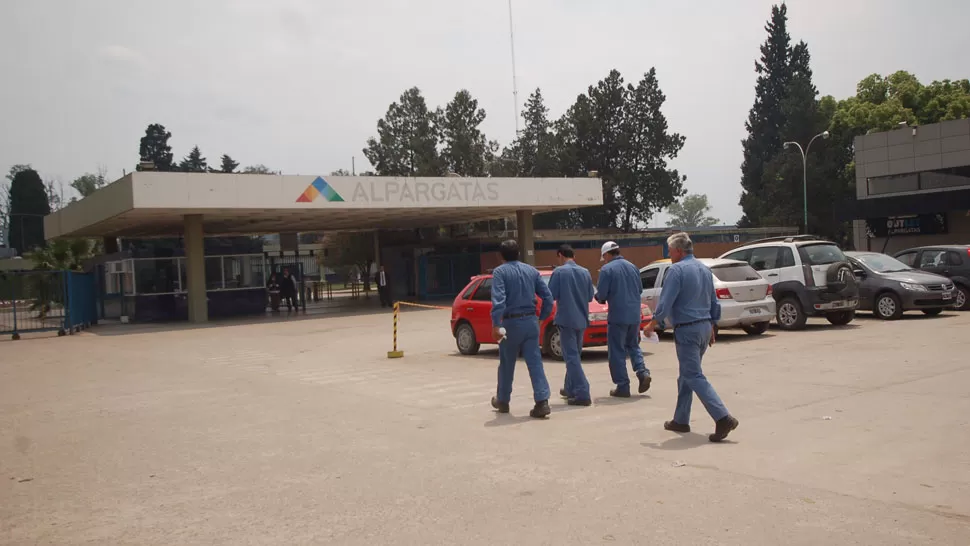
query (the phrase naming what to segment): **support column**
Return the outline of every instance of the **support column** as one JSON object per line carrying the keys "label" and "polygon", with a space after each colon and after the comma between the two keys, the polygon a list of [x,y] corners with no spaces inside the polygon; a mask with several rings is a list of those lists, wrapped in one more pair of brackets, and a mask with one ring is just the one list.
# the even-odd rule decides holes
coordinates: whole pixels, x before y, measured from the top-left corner
{"label": "support column", "polygon": [[528,209],[516,210],[517,230],[517,240],[520,252],[520,258],[523,262],[534,266],[536,262],[535,257],[534,242],[533,219],[532,211]]}
{"label": "support column", "polygon": [[205,270],[203,216],[200,214],[184,216],[184,235],[186,274],[188,298],[188,318],[191,323],[207,323],[208,317]]}
{"label": "support column", "polygon": [[379,270],[381,263],[381,253],[379,237],[379,231],[375,230],[373,234],[374,250],[374,257],[375,267]]}

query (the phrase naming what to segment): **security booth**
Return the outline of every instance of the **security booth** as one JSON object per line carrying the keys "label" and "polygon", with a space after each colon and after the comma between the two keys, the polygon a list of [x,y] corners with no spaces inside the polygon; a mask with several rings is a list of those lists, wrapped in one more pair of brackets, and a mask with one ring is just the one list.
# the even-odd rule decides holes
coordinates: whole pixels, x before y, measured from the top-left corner
{"label": "security booth", "polygon": [[[206,251],[206,237],[320,231],[373,231],[375,259],[381,259],[378,233],[484,221],[515,216],[518,228],[517,235],[525,261],[534,263],[532,214],[603,205],[602,181],[597,178],[571,178],[355,177],[203,173],[135,172],[45,217],[45,234],[49,239],[78,237],[141,238],[179,237],[180,246],[167,255],[128,256],[104,263],[103,287],[135,320],[178,319],[204,323],[211,316],[243,314],[265,308],[267,273],[279,264],[267,264],[269,256],[258,252],[214,254]],[[444,258],[430,262],[437,284],[456,284],[455,275],[464,276],[467,268],[446,272]],[[404,258],[407,265],[417,268],[417,260]]]}

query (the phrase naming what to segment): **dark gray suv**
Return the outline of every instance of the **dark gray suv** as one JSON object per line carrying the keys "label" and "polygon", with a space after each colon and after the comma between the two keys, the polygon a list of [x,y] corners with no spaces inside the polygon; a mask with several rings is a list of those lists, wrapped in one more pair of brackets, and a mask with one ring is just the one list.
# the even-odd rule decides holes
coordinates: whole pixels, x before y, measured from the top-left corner
{"label": "dark gray suv", "polygon": [[894,257],[898,260],[913,268],[941,275],[951,279],[955,285],[957,292],[955,296],[955,308],[963,311],[970,310],[970,245],[940,245],[915,248],[897,252]]}
{"label": "dark gray suv", "polygon": [[942,276],[914,269],[896,259],[884,254],[873,252],[846,252],[858,281],[860,297],[859,310],[871,310],[876,317],[886,320],[894,320],[900,318],[904,311],[919,310],[928,315],[937,315],[947,308],[952,308],[955,303],[955,288],[952,281]]}

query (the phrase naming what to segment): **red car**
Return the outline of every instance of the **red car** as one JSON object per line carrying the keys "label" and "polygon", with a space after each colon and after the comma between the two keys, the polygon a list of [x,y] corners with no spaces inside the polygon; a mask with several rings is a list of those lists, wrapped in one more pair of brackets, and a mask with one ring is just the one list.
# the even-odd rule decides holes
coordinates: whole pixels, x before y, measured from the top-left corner
{"label": "red car", "polygon": [[[498,342],[492,337],[491,310],[491,290],[492,274],[474,276],[453,303],[452,310],[451,327],[459,352],[464,355],[473,355],[478,353],[481,344],[494,344]],[[590,326],[584,331],[583,347],[607,346],[607,304],[601,304],[594,300],[589,305]],[[563,357],[558,328],[553,325],[555,310],[554,304],[553,311],[547,319],[540,324],[540,342],[544,354],[561,360]],[[652,312],[646,304],[642,304],[641,331],[652,318]],[[540,271],[541,279],[548,284],[553,271]],[[537,301],[537,315],[541,307],[541,301]]]}

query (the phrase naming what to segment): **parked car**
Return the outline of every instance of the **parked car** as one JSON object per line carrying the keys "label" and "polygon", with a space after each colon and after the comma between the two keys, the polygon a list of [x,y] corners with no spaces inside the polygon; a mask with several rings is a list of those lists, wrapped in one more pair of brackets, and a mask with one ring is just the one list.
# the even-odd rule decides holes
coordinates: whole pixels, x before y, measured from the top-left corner
{"label": "parked car", "polygon": [[948,277],[955,285],[957,291],[954,297],[955,308],[962,311],[970,310],[970,245],[940,245],[915,248],[898,252],[893,256],[903,263],[914,268]]}
{"label": "parked car", "polygon": [[[750,335],[759,335],[766,332],[775,313],[775,305],[770,284],[745,262],[722,259],[699,259],[699,261],[711,269],[714,279],[715,291],[720,302],[722,310],[721,320],[716,325],[718,329],[741,328]],[[654,309],[659,301],[666,274],[672,264],[668,259],[653,262],[640,270],[643,289],[641,301]],[[672,327],[668,319],[663,325],[657,325],[660,331]]]}
{"label": "parked car", "polygon": [[928,315],[938,315],[945,309],[954,307],[954,283],[945,277],[915,269],[885,254],[873,252],[846,252],[859,284],[860,299],[859,309],[873,312],[876,317],[886,320],[894,320],[900,318],[904,311],[919,310]]}
{"label": "parked car", "polygon": [[[464,355],[473,355],[478,353],[481,344],[497,344],[492,335],[491,312],[491,294],[492,274],[474,276],[455,299],[452,307],[451,328],[459,352]],[[589,316],[590,324],[584,334],[583,347],[605,346],[607,342],[607,320],[608,306],[594,301],[589,303]],[[552,315],[540,324],[540,344],[545,355],[561,360],[563,356],[558,328],[552,323],[556,309],[554,304]],[[648,305],[641,305],[641,330],[652,318],[652,313]],[[548,284],[553,271],[547,270],[540,270],[541,279]],[[537,314],[542,303],[537,299]]]}
{"label": "parked car", "polygon": [[776,302],[776,318],[778,326],[786,330],[803,329],[809,316],[824,316],[832,325],[844,325],[853,321],[855,309],[858,305],[859,292],[855,277],[843,251],[834,243],[806,235],[801,236],[777,237],[756,241],[724,254],[720,257],[746,262],[771,284],[773,297]]}

